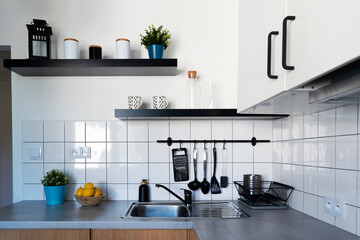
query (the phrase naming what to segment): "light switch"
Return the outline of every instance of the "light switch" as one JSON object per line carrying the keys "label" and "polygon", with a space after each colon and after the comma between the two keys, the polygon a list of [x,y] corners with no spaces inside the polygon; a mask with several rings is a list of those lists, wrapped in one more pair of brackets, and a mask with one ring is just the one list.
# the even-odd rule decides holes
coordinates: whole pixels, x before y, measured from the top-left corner
{"label": "light switch", "polygon": [[42,151],[41,147],[33,147],[35,148],[30,148],[29,151],[29,156],[31,160],[41,160],[42,158]]}

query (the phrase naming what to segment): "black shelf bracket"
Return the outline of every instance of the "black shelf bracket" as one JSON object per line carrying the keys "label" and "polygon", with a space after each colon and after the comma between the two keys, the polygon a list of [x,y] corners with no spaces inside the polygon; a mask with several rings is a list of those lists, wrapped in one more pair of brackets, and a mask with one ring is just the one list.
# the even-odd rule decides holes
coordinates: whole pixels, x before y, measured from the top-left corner
{"label": "black shelf bracket", "polygon": [[253,147],[254,146],[258,143],[270,143],[270,140],[257,140],[254,136],[252,139],[248,140],[214,140],[190,140],[174,140],[170,137],[169,137],[165,140],[157,140],[157,143],[167,143],[168,146],[170,146],[174,143],[251,143]]}

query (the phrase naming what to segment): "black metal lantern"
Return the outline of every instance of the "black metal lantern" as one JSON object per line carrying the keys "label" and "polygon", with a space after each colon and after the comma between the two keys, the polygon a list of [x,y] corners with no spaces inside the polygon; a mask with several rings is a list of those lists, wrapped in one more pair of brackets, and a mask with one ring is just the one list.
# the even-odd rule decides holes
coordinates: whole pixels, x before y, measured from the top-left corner
{"label": "black metal lantern", "polygon": [[28,34],[29,59],[50,59],[50,54],[51,48],[50,43],[50,36],[52,35],[52,31],[51,27],[49,27],[45,20],[33,19],[33,21],[31,24],[27,24]]}

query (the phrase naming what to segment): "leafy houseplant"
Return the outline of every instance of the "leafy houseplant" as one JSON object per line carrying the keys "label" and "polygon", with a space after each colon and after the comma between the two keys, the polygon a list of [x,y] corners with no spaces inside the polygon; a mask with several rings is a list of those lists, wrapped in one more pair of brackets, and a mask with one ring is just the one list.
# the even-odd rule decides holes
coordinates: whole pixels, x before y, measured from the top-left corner
{"label": "leafy houseplant", "polygon": [[65,195],[66,185],[69,181],[67,177],[65,177],[64,173],[57,169],[52,169],[52,170],[46,173],[46,174],[41,181],[41,182],[44,186],[45,195],[46,197],[46,201],[47,205],[56,205],[63,204],[64,202]]}
{"label": "leafy houseplant", "polygon": [[163,51],[169,46],[170,42],[171,35],[168,29],[164,28],[162,24],[156,28],[153,24],[148,27],[148,29],[145,29],[145,35],[140,34],[141,40],[141,44],[142,46],[143,44],[148,51],[150,60],[151,59],[161,59],[163,55]]}

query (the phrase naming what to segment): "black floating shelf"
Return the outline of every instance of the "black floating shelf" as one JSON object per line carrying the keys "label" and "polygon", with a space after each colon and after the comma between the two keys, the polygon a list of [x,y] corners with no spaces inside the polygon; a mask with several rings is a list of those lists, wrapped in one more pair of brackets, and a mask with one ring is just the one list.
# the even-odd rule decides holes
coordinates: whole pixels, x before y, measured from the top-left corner
{"label": "black floating shelf", "polygon": [[290,116],[286,114],[238,114],[236,109],[160,109],[162,110],[154,109],[115,109],[115,117],[123,120],[142,119],[235,119],[239,118],[243,119],[270,120],[274,120],[284,118]]}
{"label": "black floating shelf", "polygon": [[40,60],[18,59],[8,59],[4,61],[4,67],[22,76],[175,76],[177,72],[177,59],[60,59]]}

